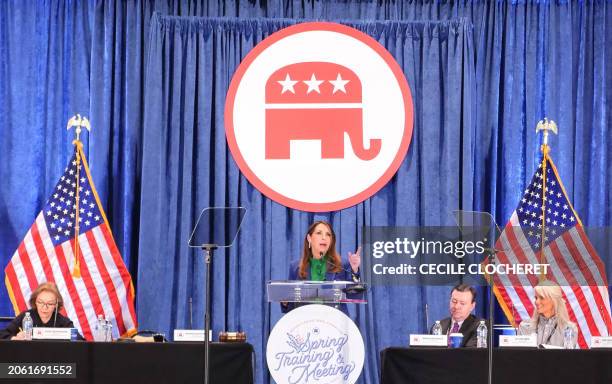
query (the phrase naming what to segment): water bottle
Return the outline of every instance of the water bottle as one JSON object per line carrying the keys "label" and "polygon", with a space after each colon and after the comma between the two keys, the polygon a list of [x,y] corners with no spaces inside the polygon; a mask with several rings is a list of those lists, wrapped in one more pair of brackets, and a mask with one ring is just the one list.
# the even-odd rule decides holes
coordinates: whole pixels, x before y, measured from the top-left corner
{"label": "water bottle", "polygon": [[97,318],[97,322],[95,326],[94,333],[94,341],[105,341],[105,320],[103,315],[99,314]]}
{"label": "water bottle", "polygon": [[566,326],[564,330],[563,347],[565,349],[574,349],[574,331],[570,326]]}
{"label": "water bottle", "polygon": [[437,320],[432,328],[432,334],[435,335],[442,335],[442,328],[439,320]]}
{"label": "water bottle", "polygon": [[103,341],[110,342],[114,341],[113,340],[112,335],[112,324],[110,320],[105,320],[104,328],[104,337]]}
{"label": "water bottle", "polygon": [[22,322],[22,330],[24,331],[25,335],[25,340],[32,340],[33,326],[33,321],[31,317],[29,312],[26,312]]}
{"label": "water bottle", "polygon": [[481,320],[479,325],[477,329],[477,348],[487,348],[487,327],[484,320]]}

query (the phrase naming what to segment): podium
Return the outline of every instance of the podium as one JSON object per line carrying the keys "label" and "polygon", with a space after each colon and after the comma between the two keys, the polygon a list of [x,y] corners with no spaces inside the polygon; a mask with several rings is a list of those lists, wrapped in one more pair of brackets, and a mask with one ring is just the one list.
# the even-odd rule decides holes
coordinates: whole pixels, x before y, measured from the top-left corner
{"label": "podium", "polygon": [[328,383],[355,383],[361,373],[365,359],[365,344],[358,328],[346,311],[346,304],[366,304],[366,284],[349,281],[267,281],[267,295],[269,303],[277,302],[282,304],[284,314],[274,326],[269,335],[266,350],[266,360],[269,372],[276,383],[301,383],[303,378],[315,372],[325,372],[324,380]]}
{"label": "podium", "polygon": [[368,304],[365,298],[366,284],[347,281],[318,281],[298,280],[294,281],[283,280],[279,281],[267,281],[267,292],[268,302],[286,302],[308,304]]}

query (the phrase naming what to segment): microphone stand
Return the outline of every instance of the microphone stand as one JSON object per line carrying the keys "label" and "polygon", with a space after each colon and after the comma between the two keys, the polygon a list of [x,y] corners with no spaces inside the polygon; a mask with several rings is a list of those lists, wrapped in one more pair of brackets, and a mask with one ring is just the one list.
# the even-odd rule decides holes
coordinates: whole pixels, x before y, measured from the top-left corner
{"label": "microphone stand", "polygon": [[56,298],[55,311],[54,318],[54,322],[53,327],[57,326],[56,325],[57,316],[58,308],[58,301]]}
{"label": "microphone stand", "polygon": [[205,343],[205,361],[204,368],[205,372],[204,380],[204,384],[209,384],[210,358],[210,340],[209,336],[210,330],[211,298],[211,268],[213,251],[218,248],[216,244],[202,244],[202,250],[204,251],[206,268],[206,289],[205,298],[206,302],[204,318],[205,326],[205,333],[204,337]]}
{"label": "microphone stand", "polygon": [[[488,341],[487,345],[488,357],[488,384],[492,384],[493,380],[493,343],[494,307],[493,295],[494,295],[493,289],[494,287],[493,275],[492,274],[488,280],[489,295],[488,300],[489,311],[488,328],[488,333],[487,337]],[[490,265],[495,262],[497,250],[493,248],[486,249],[489,253],[488,257]]]}

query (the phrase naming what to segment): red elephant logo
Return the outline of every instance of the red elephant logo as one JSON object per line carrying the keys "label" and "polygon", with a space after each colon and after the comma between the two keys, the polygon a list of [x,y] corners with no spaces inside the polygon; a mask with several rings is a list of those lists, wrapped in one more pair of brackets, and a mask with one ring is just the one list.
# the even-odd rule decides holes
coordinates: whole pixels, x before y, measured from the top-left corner
{"label": "red elephant logo", "polygon": [[290,141],[295,140],[319,140],[321,144],[321,159],[344,159],[344,134],[348,135],[353,151],[358,158],[365,161],[374,159],[380,152],[382,143],[380,138],[369,139],[368,148],[364,147],[362,96],[361,82],[353,71],[339,64],[327,62],[302,62],[285,66],[275,71],[267,80],[265,88],[265,159],[290,159]]}

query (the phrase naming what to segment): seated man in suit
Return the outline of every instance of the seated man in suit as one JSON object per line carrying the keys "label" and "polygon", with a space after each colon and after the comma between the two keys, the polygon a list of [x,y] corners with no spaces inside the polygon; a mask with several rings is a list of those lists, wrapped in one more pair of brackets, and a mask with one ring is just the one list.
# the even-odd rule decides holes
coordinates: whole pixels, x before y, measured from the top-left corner
{"label": "seated man in suit", "polygon": [[476,290],[472,286],[465,284],[459,284],[452,289],[449,305],[450,317],[441,320],[442,334],[450,335],[452,333],[463,333],[463,339],[461,347],[476,347],[477,343],[477,335],[476,331],[481,319],[471,314],[475,307]]}

